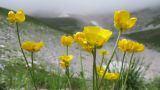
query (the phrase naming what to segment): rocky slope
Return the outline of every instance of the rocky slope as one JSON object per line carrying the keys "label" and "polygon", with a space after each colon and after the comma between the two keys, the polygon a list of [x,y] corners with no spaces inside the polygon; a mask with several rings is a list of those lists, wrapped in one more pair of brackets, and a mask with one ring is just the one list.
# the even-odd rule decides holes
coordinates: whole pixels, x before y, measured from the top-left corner
{"label": "rocky slope", "polygon": [[[45,44],[45,46],[40,52],[36,53],[36,59],[35,63],[42,63],[47,65],[48,66],[48,70],[54,69],[55,70],[59,65],[59,56],[65,54],[65,48],[61,46],[60,42],[59,41],[61,35],[65,34],[65,33],[47,26],[45,24],[35,20],[33,18],[27,17],[27,21],[24,23],[20,24],[20,34],[22,38],[22,41],[29,40],[39,41],[43,41]],[[0,10],[2,13],[0,15],[0,60],[9,60],[13,58],[21,58],[22,56],[18,47],[17,38],[15,31],[15,25],[13,24],[9,24],[6,19],[7,11],[3,9],[0,9]],[[146,50],[144,53],[140,54],[138,54],[138,56],[143,57],[145,57],[145,61],[144,61],[146,65],[151,64],[146,74],[147,78],[150,78],[160,74],[160,68],[158,68],[159,62],[158,64],[159,60],[160,53],[151,49],[148,49],[146,46]],[[75,43],[73,46],[69,48],[69,53],[74,55],[74,59],[71,66],[73,68],[71,69],[75,74],[75,76],[79,75],[80,69],[79,50],[77,45]],[[86,77],[90,78],[91,74],[92,62],[92,57],[89,53],[83,52],[83,62],[85,70]],[[111,53],[112,48],[114,41],[114,40],[106,44],[105,48]],[[27,51],[26,53],[29,59],[30,59],[29,56],[30,55]],[[100,58],[101,57],[98,57],[99,60],[96,61],[99,62]],[[121,56],[122,53],[120,52],[119,56]],[[109,55],[106,57],[108,58],[111,56]],[[116,58],[113,59],[116,60]],[[112,36],[115,37],[117,36]]]}

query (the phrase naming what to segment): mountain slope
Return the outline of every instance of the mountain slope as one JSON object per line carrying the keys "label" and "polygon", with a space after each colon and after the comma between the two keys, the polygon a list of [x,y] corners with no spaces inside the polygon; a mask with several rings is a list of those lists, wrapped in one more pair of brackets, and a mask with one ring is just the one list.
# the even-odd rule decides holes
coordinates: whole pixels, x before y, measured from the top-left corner
{"label": "mountain slope", "polygon": [[[47,50],[49,49],[46,48],[52,49],[53,47],[60,46],[58,42],[59,42],[59,39],[62,34],[66,34],[62,32],[55,29],[49,27],[45,25],[45,24],[38,21],[32,18],[27,16],[25,22],[21,24],[19,24],[20,34],[22,41],[28,40],[39,41],[44,41],[45,45],[43,52],[52,52]],[[1,8],[0,9],[0,59],[5,59],[22,56],[20,52],[18,43],[17,42],[17,38],[15,28],[16,30],[15,24],[11,24],[6,20],[7,16],[8,10]],[[44,56],[48,53],[40,53],[39,56],[45,58]]]}

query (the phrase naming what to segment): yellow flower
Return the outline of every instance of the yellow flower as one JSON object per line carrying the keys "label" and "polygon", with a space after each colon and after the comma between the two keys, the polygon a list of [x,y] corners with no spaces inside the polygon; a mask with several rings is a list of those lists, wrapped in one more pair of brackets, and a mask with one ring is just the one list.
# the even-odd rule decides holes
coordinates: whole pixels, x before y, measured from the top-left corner
{"label": "yellow flower", "polygon": [[15,13],[14,11],[9,11],[8,16],[7,18],[10,23],[21,23],[25,21],[25,15],[23,11],[24,10],[19,10]]}
{"label": "yellow flower", "polygon": [[124,10],[118,10],[120,11],[115,11],[114,16],[114,26],[118,29],[124,31],[126,31],[131,28],[136,24],[137,20],[137,18],[135,17],[130,18],[130,13],[128,11]]}
{"label": "yellow flower", "polygon": [[16,21],[19,23],[21,23],[25,21],[25,15],[23,11],[24,10],[18,10],[16,13],[15,18],[16,16]]}
{"label": "yellow flower", "polygon": [[23,42],[21,47],[26,50],[30,52],[36,52],[40,51],[40,50],[44,45],[44,43],[42,42],[36,42],[30,41],[26,41],[24,42]]}
{"label": "yellow flower", "polygon": [[84,26],[84,31],[83,31],[85,34],[86,38],[88,42],[88,43],[99,48],[101,48],[104,44],[104,43],[108,41],[112,34],[112,32],[110,30],[104,29],[100,27],[96,26],[86,26],[85,28]]}
{"label": "yellow flower", "polygon": [[103,67],[97,66],[96,69],[97,74],[101,77],[102,77],[105,70]]}
{"label": "yellow flower", "polygon": [[[104,79],[109,80],[118,80],[119,78],[120,73],[119,75],[119,73],[107,72],[106,73],[104,76]],[[97,66],[96,69],[96,71],[100,78],[101,76],[101,79],[103,75],[105,71],[106,70],[102,67]]]}
{"label": "yellow flower", "polygon": [[65,68],[68,67],[69,67],[70,63],[73,58],[73,55],[67,55],[69,56],[65,55],[62,55],[64,56],[60,56],[60,61],[61,59],[60,63],[61,67]]}
{"label": "yellow flower", "polygon": [[105,49],[101,49],[99,52],[100,55],[108,55],[108,51]]}
{"label": "yellow flower", "polygon": [[61,41],[62,45],[66,46],[70,46],[74,41],[75,40],[71,37],[73,36],[67,36],[63,35],[61,38]]}
{"label": "yellow flower", "polygon": [[104,79],[111,80],[118,80],[120,75],[119,73],[106,73],[104,77]]}
{"label": "yellow flower", "polygon": [[144,45],[140,43],[129,40],[125,39],[123,39],[119,41],[118,46],[121,51],[132,53],[130,52],[143,52],[144,50]]}
{"label": "yellow flower", "polygon": [[76,32],[78,33],[74,34],[74,40],[81,45],[82,49],[83,49],[88,52],[91,52],[94,47],[93,45],[89,44],[87,40],[84,32]]}
{"label": "yellow flower", "polygon": [[82,43],[80,44],[82,48],[83,49],[88,52],[92,52],[92,51],[94,47],[95,46],[88,44],[90,43]]}
{"label": "yellow flower", "polygon": [[74,40],[78,43],[83,44],[81,43],[86,43],[86,40],[85,33],[81,32],[76,32],[78,33],[74,34]]}
{"label": "yellow flower", "polygon": [[8,16],[8,18],[7,18],[10,22],[11,23],[15,23],[16,21],[15,13],[13,11],[9,11]]}

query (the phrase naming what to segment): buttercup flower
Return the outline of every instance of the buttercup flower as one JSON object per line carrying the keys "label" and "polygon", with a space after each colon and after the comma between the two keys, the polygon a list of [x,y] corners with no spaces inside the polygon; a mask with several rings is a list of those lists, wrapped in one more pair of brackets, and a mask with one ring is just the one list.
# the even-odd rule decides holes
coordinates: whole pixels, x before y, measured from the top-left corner
{"label": "buttercup flower", "polygon": [[76,32],[78,33],[74,34],[74,40],[78,43],[79,43],[82,48],[83,49],[88,52],[91,52],[94,47],[93,45],[89,44],[87,40],[84,32]]}
{"label": "buttercup flower", "polygon": [[83,49],[88,52],[92,52],[92,51],[94,47],[94,46],[88,43],[82,43],[84,44],[80,44],[82,48]]}
{"label": "buttercup flower", "polygon": [[44,45],[44,43],[42,42],[36,42],[30,41],[26,41],[24,42],[23,42],[21,47],[26,50],[30,52],[36,52],[40,51],[40,50]]}
{"label": "buttercup flower", "polygon": [[70,63],[73,58],[73,55],[67,55],[69,56],[66,55],[62,55],[64,56],[60,56],[60,61],[61,59],[60,63],[61,67],[66,68],[70,66]]}
{"label": "buttercup flower", "polygon": [[121,51],[132,53],[130,52],[143,52],[144,50],[144,45],[140,43],[129,40],[125,39],[123,39],[119,41],[118,46]]}
{"label": "buttercup flower", "polygon": [[71,37],[73,36],[67,36],[63,35],[61,38],[61,44],[65,46],[70,46],[74,41],[75,40]]}
{"label": "buttercup flower", "polygon": [[110,30],[104,29],[100,27],[96,26],[86,26],[85,28],[84,26],[84,31],[83,32],[85,33],[86,39],[88,43],[99,48],[101,48],[104,44],[106,42],[109,40],[112,34],[112,32]]}
{"label": "buttercup flower", "polygon": [[85,33],[81,32],[76,32],[78,33],[74,34],[74,40],[78,43],[83,44],[81,43],[86,43],[86,40]]}
{"label": "buttercup flower", "polygon": [[120,75],[119,73],[106,73],[106,76],[105,74],[104,79],[111,80],[118,80]]}
{"label": "buttercup flower", "polygon": [[[104,79],[109,80],[118,80],[120,75],[119,73],[107,72],[104,77]],[[102,78],[103,75],[105,71],[106,70],[102,67],[97,66],[96,69],[98,75],[100,75],[98,76]]]}
{"label": "buttercup flower", "polygon": [[97,66],[96,69],[97,74],[101,77],[102,77],[105,70],[103,67]]}
{"label": "buttercup flower", "polygon": [[128,11],[124,10],[118,10],[120,11],[115,11],[114,16],[114,26],[119,30],[126,31],[131,28],[136,24],[137,20],[137,18],[135,17],[131,17],[130,19],[130,13]]}
{"label": "buttercup flower", "polygon": [[23,11],[24,10],[19,10],[15,13],[14,11],[9,11],[8,13],[8,17],[7,18],[10,23],[21,23],[25,21],[25,15]]}
{"label": "buttercup flower", "polygon": [[108,55],[108,51],[105,49],[101,49],[99,52],[100,55]]}

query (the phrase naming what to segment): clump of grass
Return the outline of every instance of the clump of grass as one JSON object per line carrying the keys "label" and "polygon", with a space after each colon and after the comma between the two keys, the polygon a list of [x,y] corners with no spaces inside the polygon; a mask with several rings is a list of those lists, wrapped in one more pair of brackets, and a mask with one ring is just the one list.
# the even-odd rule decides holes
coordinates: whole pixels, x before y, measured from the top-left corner
{"label": "clump of grass", "polygon": [[154,79],[150,81],[146,84],[147,90],[160,90],[160,77],[158,77],[154,78]]}
{"label": "clump of grass", "polygon": [[[25,62],[24,62],[20,59],[11,59],[13,60],[3,61],[0,62],[4,67],[0,69],[0,90],[12,89],[19,90],[23,88],[26,90],[29,90],[34,89],[33,86],[32,81],[30,77],[29,73],[26,69],[26,67]],[[38,88],[44,89],[55,90],[62,89],[66,87],[67,80],[66,80],[65,76],[61,75],[58,75],[61,73],[47,72],[44,68],[39,65],[35,65],[35,82]],[[80,79],[74,78],[72,78],[71,81],[72,88],[78,90],[76,89],[80,88],[81,83]]]}
{"label": "clump of grass", "polygon": [[[145,86],[144,73],[146,70],[146,68],[144,67],[142,59],[138,58],[139,59],[135,58],[134,58],[132,63],[131,64],[131,69],[129,70],[128,77],[127,82],[126,80],[125,90],[145,90]],[[125,67],[123,72],[122,73],[122,78],[120,78],[115,89],[118,90],[120,89],[117,89],[121,87],[120,83],[121,85],[121,82],[123,82],[126,76],[128,71],[128,67]]]}

